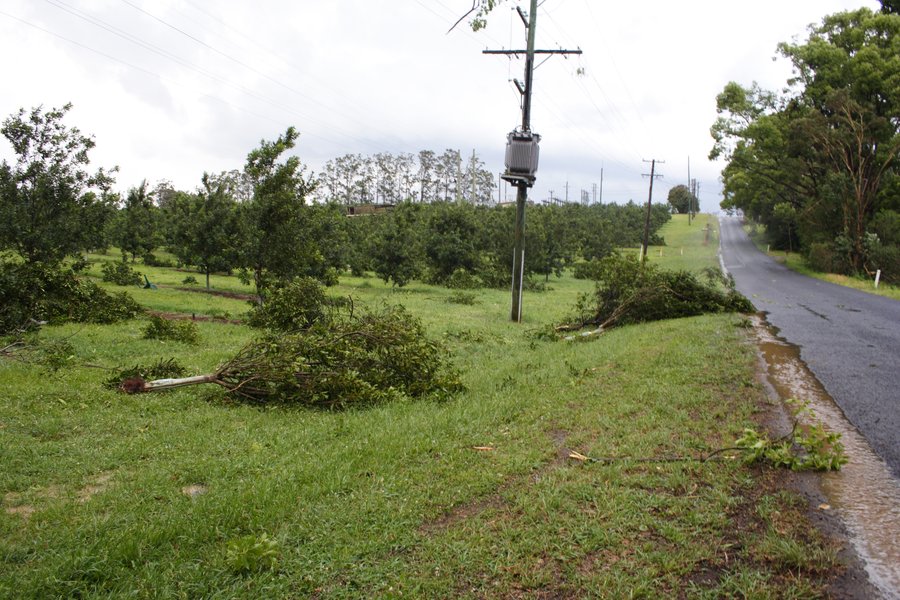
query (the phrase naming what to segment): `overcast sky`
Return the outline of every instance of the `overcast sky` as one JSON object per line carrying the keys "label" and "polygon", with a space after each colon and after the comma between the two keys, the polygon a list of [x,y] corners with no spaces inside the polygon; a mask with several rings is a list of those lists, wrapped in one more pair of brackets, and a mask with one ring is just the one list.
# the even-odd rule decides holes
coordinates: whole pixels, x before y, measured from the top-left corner
{"label": "overcast sky", "polygon": [[[194,190],[203,173],[241,168],[249,151],[263,139],[273,139],[293,124],[302,134],[295,152],[314,173],[329,159],[345,154],[459,149],[466,158],[474,151],[494,173],[502,170],[506,133],[520,123],[519,99],[511,78],[521,78],[525,61],[481,54],[482,49],[524,48],[525,30],[511,0],[494,11],[485,30],[474,34],[464,22],[448,34],[450,26],[473,5],[467,0],[0,0],[0,46],[3,58],[0,115],[4,118],[22,107],[74,105],[66,123],[94,136],[98,145],[90,156],[97,167],[118,165],[117,188],[123,191],[145,180],[169,180],[179,189]],[[689,156],[691,175],[700,181],[703,210],[719,208],[721,163],[708,162],[716,96],[729,80],[781,90],[791,72],[786,59],[773,60],[778,42],[805,39],[808,25],[833,12],[880,5],[874,0],[643,1],[543,0],[537,14],[537,47],[583,50],[582,57],[553,57],[536,69],[532,126],[542,136],[540,169],[530,198],[539,201],[551,196],[575,200],[603,179],[602,202],[646,202],[650,159],[662,159],[653,201],[664,201],[669,188],[687,181]],[[11,147],[0,139],[0,157],[11,159]]]}

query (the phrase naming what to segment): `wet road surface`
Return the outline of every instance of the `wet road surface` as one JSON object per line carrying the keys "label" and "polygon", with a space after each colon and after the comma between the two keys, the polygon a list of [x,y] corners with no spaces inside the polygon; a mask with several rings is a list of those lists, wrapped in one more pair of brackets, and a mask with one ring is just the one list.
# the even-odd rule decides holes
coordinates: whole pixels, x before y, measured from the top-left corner
{"label": "wet road surface", "polygon": [[900,302],[811,278],[791,271],[758,250],[743,231],[738,218],[720,217],[720,233],[723,265],[734,276],[737,289],[750,299],[758,310],[765,312],[767,321],[776,328],[780,337],[800,348],[801,357],[854,426],[862,433],[874,450],[887,464],[895,477],[900,477]]}

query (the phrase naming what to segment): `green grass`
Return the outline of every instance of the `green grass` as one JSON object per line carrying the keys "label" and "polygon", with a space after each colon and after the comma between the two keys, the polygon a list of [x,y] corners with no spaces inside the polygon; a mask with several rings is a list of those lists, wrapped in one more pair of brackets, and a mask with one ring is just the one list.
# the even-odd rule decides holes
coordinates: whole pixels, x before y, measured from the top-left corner
{"label": "green grass", "polygon": [[671,221],[666,224],[660,232],[666,243],[665,246],[650,246],[647,260],[668,269],[683,269],[693,271],[701,271],[708,267],[719,268],[717,254],[719,239],[718,221],[715,216],[703,213],[694,217],[688,225],[688,215],[672,215]]}
{"label": "green grass", "polygon": [[777,250],[771,250],[763,230],[750,225],[745,225],[744,228],[756,246],[775,260],[792,270],[810,277],[884,297],[900,300],[900,286],[893,285],[880,282],[878,288],[874,288],[874,278],[865,278],[858,276],[850,276],[818,271],[809,267],[802,253]]}
{"label": "green grass", "polygon": [[[469,389],[448,401],[411,401],[342,412],[256,407],[232,402],[214,387],[187,388],[154,395],[126,396],[101,387],[107,369],[173,356],[193,373],[210,372],[254,335],[245,326],[202,321],[200,346],[141,339],[144,319],[115,325],[47,327],[42,336],[69,339],[75,348],[70,367],[52,373],[40,366],[0,358],[4,394],[0,406],[0,598],[121,597],[287,598],[452,597],[808,597],[817,593],[833,562],[833,550],[823,541],[796,533],[806,526],[801,513],[787,530],[777,512],[794,501],[774,491],[769,472],[749,470],[738,461],[585,463],[567,458],[570,450],[591,456],[645,458],[699,454],[730,444],[751,421],[765,394],[755,382],[755,352],[746,340],[739,315],[710,316],[617,329],[586,343],[540,342],[529,332],[566,316],[579,293],[592,284],[566,277],[552,281],[550,292],[524,294],[525,325],[509,323],[509,291],[478,289],[474,305],[448,302],[454,291],[417,283],[397,291],[373,278],[345,278],[331,292],[365,303],[403,302],[450,351]],[[200,294],[160,289],[140,298],[179,312],[193,312]],[[159,271],[159,282],[179,275]]]}

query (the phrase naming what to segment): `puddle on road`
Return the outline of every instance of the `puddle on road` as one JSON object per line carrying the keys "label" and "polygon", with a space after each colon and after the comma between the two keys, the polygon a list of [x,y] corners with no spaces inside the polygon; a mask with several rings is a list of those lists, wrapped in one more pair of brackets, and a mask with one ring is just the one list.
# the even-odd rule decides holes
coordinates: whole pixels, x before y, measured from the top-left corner
{"label": "puddle on road", "polygon": [[759,347],[766,362],[769,382],[782,399],[793,398],[807,401],[816,416],[828,430],[840,433],[849,462],[840,471],[822,474],[823,489],[832,508],[838,511],[850,535],[850,539],[857,553],[863,561],[871,582],[889,598],[900,598],[900,485],[883,461],[874,453],[866,440],[846,418],[841,410],[801,359],[799,349],[777,338],[771,327],[764,319],[757,317],[753,321]]}

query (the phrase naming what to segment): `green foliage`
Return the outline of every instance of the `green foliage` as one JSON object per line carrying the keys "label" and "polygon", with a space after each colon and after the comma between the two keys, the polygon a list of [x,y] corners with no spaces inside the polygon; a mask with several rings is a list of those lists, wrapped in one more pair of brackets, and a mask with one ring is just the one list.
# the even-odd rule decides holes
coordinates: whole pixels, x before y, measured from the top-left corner
{"label": "green foliage", "polygon": [[421,275],[424,261],[424,253],[422,244],[421,215],[425,212],[420,205],[405,203],[387,214],[358,217],[352,220],[356,222],[365,221],[373,224],[374,229],[367,243],[371,246],[370,264],[377,275],[386,282],[391,282],[394,286],[402,287]]}
{"label": "green foliage", "polygon": [[672,212],[680,214],[686,214],[689,212],[699,212],[699,207],[698,200],[686,185],[680,184],[671,188],[667,197],[667,202]]}
{"label": "green foliage", "polygon": [[225,561],[228,567],[235,575],[247,575],[264,571],[271,571],[277,568],[281,552],[278,540],[270,538],[264,533],[259,535],[247,535],[228,541],[226,551]]}
{"label": "green foliage", "polygon": [[237,244],[240,226],[237,221],[237,204],[230,192],[230,185],[227,180],[203,174],[203,189],[195,195],[178,194],[167,208],[171,239],[170,248],[183,264],[199,267],[206,276],[207,289],[209,287],[209,277],[212,271],[227,271],[237,263]]}
{"label": "green foliage", "polygon": [[176,378],[185,376],[187,372],[186,368],[175,359],[170,357],[166,359],[160,359],[155,362],[143,365],[137,365],[117,371],[105,380],[103,386],[109,389],[117,389],[125,380],[139,378],[145,380],[149,380],[165,378]]}
{"label": "green foliage", "polygon": [[595,281],[600,278],[603,272],[603,263],[598,259],[594,259],[587,261],[581,261],[574,264],[573,271],[573,275],[576,279],[587,280],[593,280]]}
{"label": "green foliage", "polygon": [[199,329],[194,321],[186,320],[170,320],[151,314],[149,324],[143,329],[143,338],[150,339],[176,341],[191,345],[195,345],[199,343],[200,339]]}
{"label": "green foliage", "polygon": [[458,376],[449,364],[446,353],[439,344],[428,339],[421,321],[399,305],[359,314],[353,313],[326,326],[319,325],[291,333],[273,332],[245,347],[235,358],[220,369],[216,376],[235,396],[256,402],[296,404],[324,408],[341,408],[385,402],[402,396],[417,397],[432,394],[447,394],[463,389]]}
{"label": "green foliage", "polygon": [[0,339],[0,356],[6,357],[24,362],[41,365],[54,372],[70,364],[75,356],[75,349],[67,339],[48,339],[41,337],[34,331],[16,338]]}
{"label": "green foliage", "polygon": [[28,114],[24,109],[4,120],[0,132],[9,141],[17,158],[15,164],[0,163],[0,249],[12,249],[28,262],[57,263],[66,256],[104,245],[103,234],[105,222],[111,216],[112,204],[104,194],[98,196],[93,190],[106,191],[114,180],[101,169],[92,174],[86,170],[89,164],[88,152],[95,146],[94,141],[75,128],[67,128],[62,121],[72,104],[67,104],[61,108],[44,111],[42,107],[33,108]]}
{"label": "green foliage", "polygon": [[445,282],[445,286],[451,289],[457,289],[461,290],[470,289],[477,289],[483,287],[483,283],[478,276],[471,273],[463,269],[456,269]]}
{"label": "green foliage", "polygon": [[290,156],[282,160],[282,156],[293,147],[299,135],[295,128],[290,127],[275,142],[261,141],[260,146],[249,153],[244,169],[244,175],[252,190],[252,198],[238,206],[238,221],[240,228],[238,239],[238,264],[244,269],[245,279],[252,280],[261,295],[280,281],[288,281],[297,276],[314,275],[324,270],[323,254],[312,234],[311,214],[305,204],[306,197],[314,188],[314,183],[307,177],[298,157]]}
{"label": "green foliage", "polygon": [[316,324],[329,324],[332,318],[329,300],[325,293],[324,288],[318,281],[310,277],[298,277],[286,285],[280,286],[271,291],[264,304],[251,302],[252,307],[248,314],[247,322],[251,327],[262,328],[285,332],[306,330]]}
{"label": "green foliage", "polygon": [[642,264],[632,256],[613,255],[598,262],[596,291],[591,295],[583,295],[579,300],[577,308],[583,324],[592,324],[606,327],[719,312],[753,312],[752,304],[734,289],[732,282],[718,275],[719,282],[703,283],[693,274],[687,271],[667,271],[649,263]]}
{"label": "green foliage", "polygon": [[154,205],[146,180],[138,186],[129,190],[123,207],[118,213],[113,223],[113,240],[123,253],[130,254],[133,262],[138,256],[150,254],[155,247],[161,242],[159,209]]}
{"label": "green foliage", "polygon": [[787,468],[794,471],[804,471],[808,470],[821,471],[839,470],[847,461],[843,446],[840,442],[840,434],[826,431],[820,423],[807,426],[802,426],[787,438],[773,441],[765,433],[761,434],[754,429],[748,428],[744,429],[743,435],[735,442],[735,446],[745,450],[744,460],[747,464],[766,463],[778,468]]}
{"label": "green foliage", "polygon": [[447,298],[447,302],[457,304],[467,305],[471,306],[477,304],[477,297],[475,293],[458,290],[450,294]]}
{"label": "green foliage", "polygon": [[102,275],[102,280],[122,286],[129,286],[140,285],[143,283],[142,274],[136,271],[125,261],[123,256],[123,261],[111,262],[104,262],[101,267]]}
{"label": "green foliage", "polygon": [[0,265],[0,333],[32,328],[35,322],[46,321],[54,324],[70,321],[93,323],[111,323],[132,318],[143,309],[125,292],[110,294],[91,281],[77,279],[73,272],[57,265],[3,261]]}
{"label": "green foliage", "polygon": [[[738,208],[765,226],[774,248],[812,253],[810,264],[823,268],[829,261],[840,274],[872,272],[872,245],[867,239],[871,232],[877,233],[886,247],[900,245],[890,232],[893,228],[889,211],[896,207],[897,191],[892,183],[900,172],[900,23],[900,15],[862,8],[826,16],[819,25],[811,27],[807,41],[779,44],[779,53],[791,61],[795,75],[783,96],[730,82],[716,100],[720,115],[711,131],[716,143],[709,157],[726,159],[723,208]],[[829,244],[835,256],[828,261],[822,245],[813,250],[813,244]]]}
{"label": "green foliage", "polygon": [[189,275],[184,278],[183,278],[181,283],[184,285],[198,285],[199,282],[197,280],[193,275]]}

